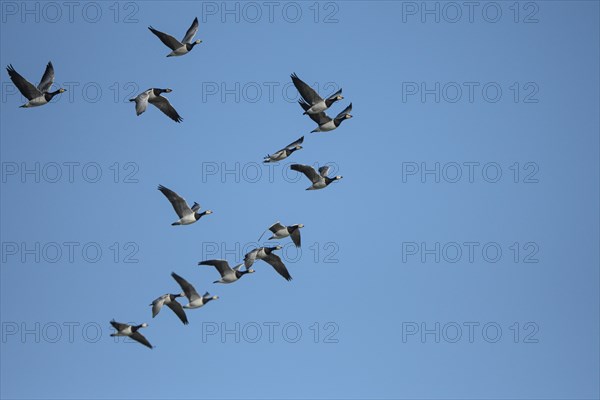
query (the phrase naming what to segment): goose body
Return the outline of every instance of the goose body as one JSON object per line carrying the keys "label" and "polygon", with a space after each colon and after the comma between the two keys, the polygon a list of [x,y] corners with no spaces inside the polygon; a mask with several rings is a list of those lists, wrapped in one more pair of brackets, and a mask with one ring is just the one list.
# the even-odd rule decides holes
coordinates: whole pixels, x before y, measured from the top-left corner
{"label": "goose body", "polygon": [[157,30],[150,26],[148,29],[155,35],[168,47],[172,50],[166,57],[182,56],[188,53],[198,44],[202,43],[202,40],[191,41],[196,34],[199,26],[198,20],[196,17],[181,42],[170,35]]}
{"label": "goose body", "polygon": [[265,247],[257,248],[253,250],[246,254],[244,260],[244,264],[247,269],[253,265],[256,260],[260,260],[264,261],[273,267],[276,271],[279,274],[288,281],[293,280],[289,272],[279,256],[273,253],[276,250],[280,250],[282,247],[278,245],[274,247]]}
{"label": "goose body", "polygon": [[281,149],[274,153],[265,157],[263,162],[265,163],[281,161],[287,158],[293,153],[298,150],[302,149],[301,145],[304,139],[304,135],[302,137],[286,146],[285,148]]}
{"label": "goose body", "polygon": [[152,318],[157,316],[164,304],[165,305],[170,308],[177,316],[181,320],[184,325],[188,325],[188,320],[184,310],[182,306],[176,299],[183,296],[183,294],[165,294],[154,300],[150,305],[152,308]]}
{"label": "goose body", "polygon": [[303,173],[313,184],[305,190],[317,190],[322,189],[326,187],[332,183],[343,178],[342,176],[335,176],[334,178],[330,178],[327,176],[330,170],[330,166],[324,166],[319,168],[318,172],[311,166],[299,164],[293,164],[289,167],[293,170]]}
{"label": "goose body", "polygon": [[[282,239],[291,236],[292,240],[296,247],[301,247],[301,242],[300,229],[305,226],[302,224],[298,224],[287,226],[282,225],[278,220],[277,222],[270,226],[267,230],[271,231],[272,235],[268,240],[278,239]],[[260,239],[259,237],[259,242],[262,237],[262,234]]]}
{"label": "goose body", "polygon": [[172,92],[172,89],[150,88],[128,101],[136,103],[136,115],[138,116],[145,112],[149,103],[153,105],[174,121],[178,123],[182,121],[183,119],[165,97],[161,96],[162,93],[168,93]]}
{"label": "goose body", "polygon": [[49,61],[40,82],[37,87],[28,81],[15,70],[12,65],[7,66],[7,71],[11,80],[20,92],[28,101],[28,102],[19,107],[23,108],[39,107],[49,103],[53,98],[55,96],[66,91],[66,89],[60,88],[58,90],[51,92],[49,91],[54,81],[55,77],[53,65]]}
{"label": "goose body", "polygon": [[[323,112],[312,114],[308,114],[311,119],[319,125],[312,132],[328,132],[337,129],[341,124],[344,120],[352,118],[352,116],[350,113],[352,110],[352,103],[347,107],[334,118],[328,116]],[[305,111],[309,110],[311,106],[307,103],[301,100],[298,102]]]}
{"label": "goose body", "polygon": [[342,92],[342,88],[324,100],[318,93],[303,81],[294,73],[291,76],[292,82],[297,89],[303,100],[308,105],[303,114],[313,115],[314,114],[318,114],[325,111],[335,102],[343,99]]}
{"label": "goose body", "polygon": [[145,323],[138,325],[132,325],[116,322],[113,318],[110,322],[113,327],[116,331],[109,336],[114,337],[126,336],[136,341],[151,349],[154,347],[150,343],[139,331],[141,328],[145,328],[149,325]]}
{"label": "goose body", "polygon": [[220,283],[227,284],[235,282],[243,276],[248,273],[254,273],[254,269],[248,269],[245,271],[240,271],[240,267],[245,264],[239,264],[235,267],[231,268],[226,260],[206,260],[198,263],[198,265],[207,266],[211,266],[215,267],[220,274],[222,278],[212,283]]}
{"label": "goose body", "polygon": [[177,215],[179,216],[179,220],[172,223],[171,226],[185,225],[189,225],[194,223],[204,216],[214,213],[210,210],[199,213],[200,207],[199,203],[194,203],[192,207],[190,208],[184,198],[173,191],[159,184],[158,189],[170,202]]}
{"label": "goose body", "polygon": [[204,295],[200,296],[194,287],[186,280],[180,276],[173,272],[171,275],[178,283],[189,301],[190,302],[182,307],[188,309],[192,309],[201,308],[209,302],[215,300],[219,298],[218,296],[212,296],[207,291]]}

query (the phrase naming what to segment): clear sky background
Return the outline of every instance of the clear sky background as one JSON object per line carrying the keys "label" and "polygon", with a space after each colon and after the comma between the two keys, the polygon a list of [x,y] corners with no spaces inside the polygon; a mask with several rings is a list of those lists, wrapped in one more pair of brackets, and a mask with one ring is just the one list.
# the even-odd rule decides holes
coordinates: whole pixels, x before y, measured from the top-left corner
{"label": "clear sky background", "polygon": [[[0,37],[1,155],[1,397],[6,398],[554,398],[590,399],[599,397],[599,7],[596,1],[481,2],[471,11],[461,3],[362,1],[273,3],[272,15],[264,3],[170,2],[77,3],[71,15],[66,5],[2,1]],[[305,224],[301,255],[283,239],[285,259],[294,281],[286,282],[265,263],[255,264],[256,273],[228,286],[213,285],[217,271],[195,265],[202,259],[223,257],[236,264],[265,228],[276,221]],[[333,115],[352,101],[354,117],[332,133],[310,134],[315,124],[302,114],[288,76],[294,72],[325,95],[342,86],[345,99],[332,108]],[[190,326],[183,326],[167,308],[152,320],[149,303],[164,292],[178,293],[172,270],[221,299],[189,313]],[[9,64],[37,85],[48,60],[54,63],[57,84],[70,90],[43,108],[24,109],[3,67]],[[160,183],[215,212],[193,226],[171,227],[176,215],[156,187]],[[127,99],[150,87],[173,88],[167,96],[185,120],[177,125],[153,107],[138,118]],[[170,51],[146,29],[150,25],[181,38],[195,16],[199,16],[201,45],[182,58],[164,58]],[[330,164],[345,178],[322,191],[306,192],[308,181],[286,172],[290,162]],[[111,319],[151,325],[143,333],[156,349],[109,338]],[[263,156],[280,148],[305,134],[304,149],[271,170],[260,165]]]}

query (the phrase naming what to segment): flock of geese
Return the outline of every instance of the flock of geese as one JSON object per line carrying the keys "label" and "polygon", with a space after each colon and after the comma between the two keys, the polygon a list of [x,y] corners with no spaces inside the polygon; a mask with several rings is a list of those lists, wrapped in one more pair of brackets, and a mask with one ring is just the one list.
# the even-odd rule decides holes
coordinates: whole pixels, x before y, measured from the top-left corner
{"label": "flock of geese", "polygon": [[[352,103],[334,118],[329,117],[325,112],[335,103],[343,99],[341,89],[326,98],[322,98],[319,94],[296,75],[292,73],[291,78],[301,97],[299,103],[304,111],[302,115],[308,115],[318,126],[311,132],[327,132],[337,129],[344,120],[351,118]],[[279,275],[289,282],[292,278],[287,268],[275,251],[280,250],[282,246],[278,245],[273,247],[262,247],[256,248],[246,254],[242,263],[232,268],[226,260],[204,260],[197,265],[215,267],[221,278],[212,283],[230,284],[255,271],[251,268],[255,262],[261,260],[271,265]],[[164,306],[170,308],[185,326],[189,323],[185,310],[199,308],[220,297],[206,292],[201,296],[193,285],[173,271],[171,275],[183,292],[175,294],[167,293],[152,301],[152,318],[156,317]],[[48,103],[57,95],[66,91],[63,87],[51,92],[55,77],[53,64],[49,61],[39,84],[35,86],[18,73],[11,64],[7,68],[8,75],[17,88],[28,101],[19,107],[28,108],[42,106]],[[194,224],[204,216],[212,214],[211,210],[200,212],[200,205],[195,202],[190,207],[184,198],[169,188],[159,185],[158,189],[169,201],[178,217],[173,226]],[[162,93],[172,93],[171,89],[150,88],[129,101],[135,102],[135,109],[138,116],[146,111],[148,104],[152,104],[174,121],[180,123],[183,119]],[[147,28],[172,50],[166,57],[187,55],[202,40],[193,40],[200,26],[196,17],[181,41],[152,27]],[[312,166],[300,164],[291,164],[290,169],[303,173],[310,181],[312,185],[305,190],[316,190],[325,188],[333,182],[342,179],[342,176],[329,177],[330,167],[324,166],[316,170]],[[271,232],[270,240],[290,237],[295,246],[301,247],[300,229],[305,226],[301,224],[286,226],[277,221],[262,233],[259,242],[267,231]],[[148,324],[133,325],[117,322],[113,319],[110,323],[116,331],[110,336],[126,336],[148,347],[153,348],[149,341],[140,333],[140,328],[146,328]],[[302,150],[303,136],[287,146],[264,158],[265,163],[278,162],[288,158],[296,151]],[[185,306],[176,300],[181,297],[187,298],[188,302]]]}

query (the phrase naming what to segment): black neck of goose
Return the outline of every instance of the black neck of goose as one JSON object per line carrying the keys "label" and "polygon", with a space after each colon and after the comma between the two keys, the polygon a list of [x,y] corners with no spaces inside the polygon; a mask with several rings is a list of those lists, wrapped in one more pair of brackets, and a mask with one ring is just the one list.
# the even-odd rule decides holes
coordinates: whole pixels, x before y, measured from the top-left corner
{"label": "black neck of goose", "polygon": [[300,228],[296,225],[292,225],[294,226],[288,226],[287,229],[290,234],[297,230],[298,229]]}
{"label": "black neck of goose", "polygon": [[213,300],[213,297],[211,296],[209,297],[203,297],[203,303],[205,304]]}
{"label": "black neck of goose", "polygon": [[289,149],[287,149],[287,154],[288,156],[292,154],[294,152],[298,150],[298,148],[294,148],[296,147]]}
{"label": "black neck of goose", "polygon": [[346,118],[345,116],[346,114],[343,115],[338,117],[337,116],[334,120],[334,123],[336,127],[339,127],[340,125]]}
{"label": "black neck of goose", "polygon": [[45,99],[48,101],[49,101],[55,96],[60,93],[60,89],[53,92],[46,92],[44,95]]}
{"label": "black neck of goose", "polygon": [[205,215],[206,215],[206,211],[205,211],[201,213],[196,212],[194,215],[195,219],[198,220]]}
{"label": "black neck of goose", "polygon": [[131,330],[133,331],[131,332],[135,332],[138,331],[141,327],[142,329],[142,325],[138,325],[136,326],[132,326]]}
{"label": "black neck of goose", "polygon": [[328,108],[334,103],[339,100],[336,98],[338,97],[333,97],[325,100],[325,103]]}
{"label": "black neck of goose", "polygon": [[198,44],[198,43],[194,41],[195,42],[189,43],[188,44],[187,42],[186,47],[188,51],[192,50],[194,46]]}
{"label": "black neck of goose", "polygon": [[236,273],[236,277],[239,279],[240,278],[244,275],[250,272],[248,270],[244,271],[236,270],[235,273]]}
{"label": "black neck of goose", "polygon": [[153,90],[153,94],[156,96],[160,96],[161,94],[166,92],[166,90],[165,89],[155,88]]}
{"label": "black neck of goose", "polygon": [[325,177],[326,186],[327,185],[328,185],[337,179],[333,178]]}

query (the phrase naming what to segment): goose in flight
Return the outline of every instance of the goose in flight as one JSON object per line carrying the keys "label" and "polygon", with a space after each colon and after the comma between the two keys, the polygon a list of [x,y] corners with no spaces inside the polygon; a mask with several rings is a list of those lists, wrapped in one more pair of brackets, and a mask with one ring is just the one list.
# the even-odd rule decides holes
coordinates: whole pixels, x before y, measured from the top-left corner
{"label": "goose in flight", "polygon": [[300,228],[304,228],[304,224],[297,224],[289,226],[284,226],[278,221],[272,225],[264,232],[258,240],[260,241],[262,237],[267,230],[271,231],[272,235],[268,240],[285,238],[291,235],[291,238],[296,247],[301,247],[301,243]]}
{"label": "goose in flight", "polygon": [[[318,124],[318,127],[314,129],[311,133],[318,132],[326,132],[334,130],[339,127],[342,122],[347,119],[352,118],[352,116],[350,113],[352,110],[352,102],[351,104],[341,112],[333,119],[322,112],[314,114],[308,114],[312,120]],[[310,110],[310,105],[300,99],[299,103],[306,112],[309,108]]]}
{"label": "goose in flight", "polygon": [[183,297],[183,294],[165,294],[154,300],[150,305],[152,308],[152,317],[154,318],[160,311],[163,306],[164,305],[168,306],[177,316],[181,320],[184,325],[188,325],[188,320],[184,310],[182,306],[176,299],[179,297]]}
{"label": "goose in flight", "polygon": [[291,76],[292,81],[304,101],[309,107],[305,109],[303,115],[309,114],[317,114],[325,111],[335,102],[343,99],[342,93],[342,89],[340,89],[326,99],[321,98],[315,90],[303,81],[294,73]]}
{"label": "goose in flight", "polygon": [[195,45],[202,43],[202,40],[191,41],[196,34],[199,26],[198,18],[196,17],[181,42],[170,35],[157,30],[151,26],[147,28],[155,35],[168,47],[173,51],[167,55],[167,57],[184,55],[188,53],[193,49]]}
{"label": "goose in flight", "polygon": [[173,191],[159,184],[158,189],[169,200],[180,219],[178,221],[171,223],[172,226],[193,224],[205,215],[213,214],[210,209],[199,214],[200,206],[196,201],[191,208],[188,205],[184,198],[183,198]]}
{"label": "goose in flight", "polygon": [[172,92],[172,89],[168,89],[150,88],[128,101],[136,103],[136,115],[138,116],[146,111],[148,103],[153,105],[174,121],[178,123],[182,121],[183,119],[165,97],[161,96],[162,93],[168,93]]}
{"label": "goose in flight", "polygon": [[272,154],[265,157],[263,162],[265,163],[282,161],[288,157],[294,152],[303,148],[301,145],[304,139],[304,135],[301,138],[291,143],[284,148]]}
{"label": "goose in flight", "polygon": [[343,178],[342,176],[335,176],[334,178],[330,178],[327,176],[330,170],[330,166],[324,166],[319,168],[318,172],[311,166],[299,164],[293,164],[289,167],[293,170],[303,173],[313,184],[305,190],[317,190],[322,189],[326,187],[333,182],[334,182]]}
{"label": "goose in flight", "polygon": [[26,108],[41,106],[50,102],[54,96],[67,90],[60,87],[58,90],[51,92],[49,90],[54,82],[55,76],[53,65],[49,61],[40,82],[37,87],[28,81],[15,70],[12,65],[8,65],[7,70],[9,76],[13,83],[24,97],[29,101],[19,107]]}
{"label": "goose in flight", "polygon": [[200,308],[210,301],[216,300],[220,297],[216,296],[212,296],[207,292],[202,296],[200,296],[194,287],[186,280],[180,276],[173,272],[172,271],[172,276],[177,282],[180,286],[188,300],[190,300],[188,304],[183,306],[183,308],[190,309]]}
{"label": "goose in flight", "polygon": [[283,262],[282,262],[281,258],[272,252],[279,249],[283,248],[279,245],[274,247],[265,247],[257,248],[251,251],[245,255],[244,261],[244,265],[248,268],[253,265],[256,260],[262,260],[266,262],[272,266],[282,277],[288,281],[292,280],[292,278]]}
{"label": "goose in flight", "polygon": [[149,324],[144,323],[140,325],[132,325],[116,322],[113,318],[110,322],[113,327],[117,332],[110,335],[111,337],[120,336],[124,336],[129,337],[134,340],[142,344],[151,349],[154,348],[149,342],[138,330],[142,328],[146,328]]}
{"label": "goose in flight", "polygon": [[243,264],[238,265],[232,269],[226,260],[206,260],[198,263],[198,265],[210,266],[214,266],[221,275],[221,279],[213,282],[214,283],[220,283],[227,284],[232,283],[238,280],[243,276],[248,273],[252,273],[256,272],[252,269],[248,269],[245,271],[240,271],[240,269]]}

